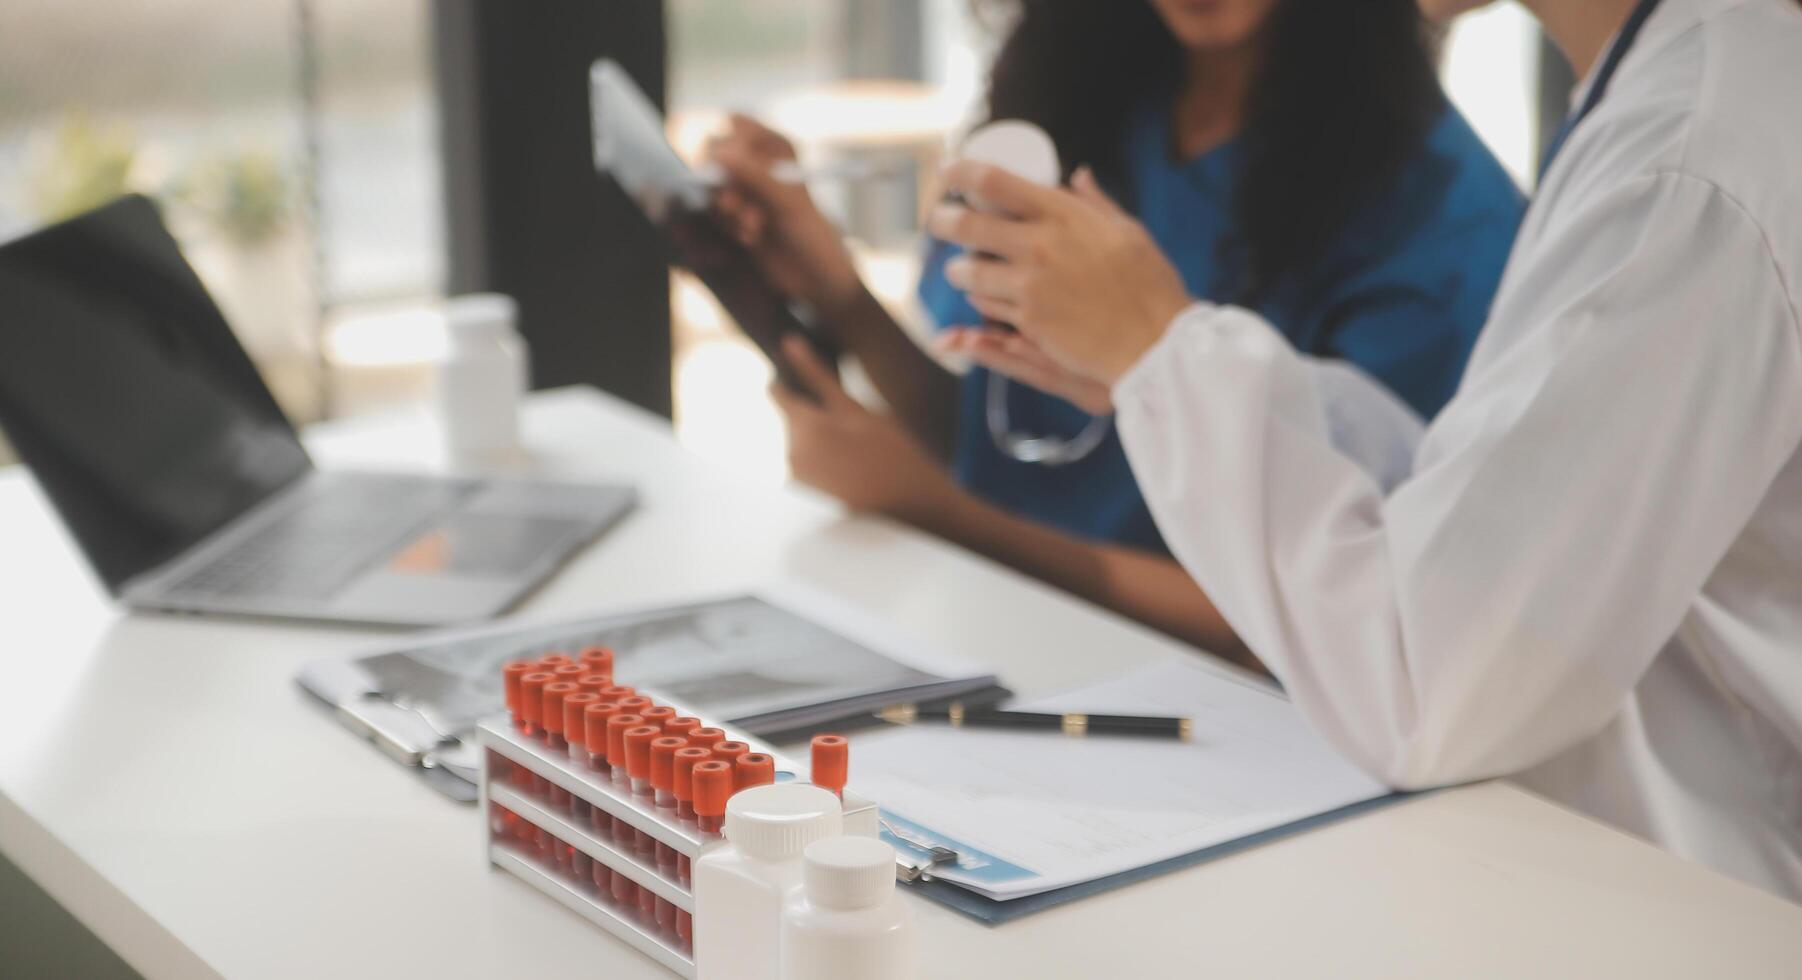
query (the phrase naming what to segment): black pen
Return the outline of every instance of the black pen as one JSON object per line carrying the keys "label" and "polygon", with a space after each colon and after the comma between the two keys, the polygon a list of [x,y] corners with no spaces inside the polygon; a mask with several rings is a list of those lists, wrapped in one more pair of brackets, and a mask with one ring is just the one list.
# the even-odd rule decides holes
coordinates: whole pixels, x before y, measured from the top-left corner
{"label": "black pen", "polygon": [[947,706],[923,708],[912,704],[894,705],[877,713],[881,720],[896,724],[911,724],[921,721],[942,721],[958,727],[1007,728],[1026,730],[1059,730],[1070,736],[1103,735],[1127,735],[1187,740],[1193,735],[1193,724],[1190,718],[1080,713],[1054,713],[1011,711],[985,707],[967,708],[958,701]]}

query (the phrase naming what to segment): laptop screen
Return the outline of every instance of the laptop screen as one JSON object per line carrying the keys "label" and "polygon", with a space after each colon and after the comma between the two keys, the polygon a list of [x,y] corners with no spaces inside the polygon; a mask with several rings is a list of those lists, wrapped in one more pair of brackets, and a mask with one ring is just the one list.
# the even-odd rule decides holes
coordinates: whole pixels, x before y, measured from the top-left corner
{"label": "laptop screen", "polygon": [[293,430],[148,199],[132,196],[0,247],[0,426],[30,468],[110,590],[173,557],[311,468]]}

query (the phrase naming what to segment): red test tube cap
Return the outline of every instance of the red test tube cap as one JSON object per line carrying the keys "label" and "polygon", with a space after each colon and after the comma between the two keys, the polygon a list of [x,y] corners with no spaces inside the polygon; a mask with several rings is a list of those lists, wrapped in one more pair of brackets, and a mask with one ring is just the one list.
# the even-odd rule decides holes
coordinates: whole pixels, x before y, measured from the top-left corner
{"label": "red test tube cap", "polygon": [[628,774],[634,780],[648,780],[650,773],[650,754],[651,742],[661,736],[661,730],[654,726],[643,724],[640,718],[641,725],[625,730],[623,734]]}
{"label": "red test tube cap", "polygon": [[572,683],[578,682],[589,673],[588,669],[578,664],[568,663],[551,668],[551,671],[558,681],[564,681]]}
{"label": "red test tube cap", "polygon": [[607,753],[607,728],[609,720],[618,710],[617,705],[610,702],[597,700],[585,707],[583,713],[583,744],[590,754],[605,757]]}
{"label": "red test tube cap", "polygon": [[553,675],[547,672],[540,671],[526,674],[521,679],[521,691],[520,714],[523,721],[531,724],[542,725],[543,694],[545,686],[554,681]]}
{"label": "red test tube cap", "polygon": [[578,691],[566,695],[563,702],[563,731],[567,741],[573,744],[585,744],[585,708],[598,702],[594,694]]}
{"label": "red test tube cap", "polygon": [[750,748],[746,743],[738,741],[721,741],[712,746],[712,751],[715,759],[734,765],[739,757],[750,752]]}
{"label": "red test tube cap", "polygon": [[848,779],[848,740],[842,735],[824,734],[813,737],[811,744],[811,771],[813,783],[840,795]]}
{"label": "red test tube cap", "polygon": [[578,662],[590,665],[595,672],[611,674],[614,668],[615,656],[613,651],[605,646],[589,646],[581,652],[578,658]]}
{"label": "red test tube cap", "polygon": [[691,745],[710,749],[721,742],[725,741],[725,733],[717,727],[701,727],[690,732],[687,736]]}
{"label": "red test tube cap", "polygon": [[638,714],[645,719],[645,723],[658,727],[661,732],[665,724],[675,718],[676,714],[674,709],[666,706],[651,706],[639,710]]}
{"label": "red test tube cap", "polygon": [[622,710],[634,714],[640,714],[642,710],[654,706],[649,698],[636,695],[621,698],[616,702],[620,705]]}
{"label": "red test tube cap", "polygon": [[612,685],[612,678],[610,674],[600,673],[590,673],[578,679],[577,683],[581,690],[588,693],[600,694]]}
{"label": "red test tube cap", "polygon": [[694,798],[694,769],[701,763],[711,761],[712,757],[710,749],[694,746],[689,746],[675,750],[672,759],[672,793],[678,801],[692,802]]}
{"label": "red test tube cap", "polygon": [[536,661],[542,669],[548,672],[572,662],[571,658],[564,654],[558,653],[551,653],[539,657]]}
{"label": "red test tube cap", "polygon": [[687,739],[690,734],[701,727],[699,720],[692,717],[674,717],[665,721],[662,726],[665,734],[680,737]]}
{"label": "red test tube cap", "polygon": [[526,661],[518,661],[507,664],[503,669],[503,684],[506,707],[517,716],[519,712],[520,681],[525,675],[536,671],[536,664]]}
{"label": "red test tube cap", "polygon": [[698,815],[709,817],[723,817],[727,802],[734,789],[734,776],[732,766],[728,763],[715,759],[697,764],[693,770],[694,785],[693,790],[695,809]]}
{"label": "red test tube cap", "polygon": [[624,736],[627,731],[642,726],[642,719],[637,715],[619,711],[610,717],[607,724],[607,757],[610,765],[616,768],[625,766],[627,757]]}
{"label": "red test tube cap", "polygon": [[774,760],[770,755],[762,753],[747,753],[738,757],[734,767],[735,775],[735,791],[775,782],[775,769]]}
{"label": "red test tube cap", "polygon": [[568,695],[577,693],[579,689],[573,682],[557,680],[547,684],[543,688],[542,724],[548,732],[561,735],[564,730],[564,700]]}
{"label": "red test tube cap", "polygon": [[616,701],[637,695],[633,686],[615,684],[599,692],[604,699]]}
{"label": "red test tube cap", "polygon": [[663,735],[651,741],[649,749],[650,754],[649,765],[650,780],[653,788],[674,794],[674,756],[677,751],[686,747],[686,741],[679,737]]}

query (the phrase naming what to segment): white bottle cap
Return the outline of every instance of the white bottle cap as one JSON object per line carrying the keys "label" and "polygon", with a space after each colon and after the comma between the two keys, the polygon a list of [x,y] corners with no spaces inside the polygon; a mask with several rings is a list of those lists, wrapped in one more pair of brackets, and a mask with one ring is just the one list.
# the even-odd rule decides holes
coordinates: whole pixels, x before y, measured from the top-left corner
{"label": "white bottle cap", "polygon": [[880,904],[895,890],[896,853],[892,847],[880,839],[858,836],[840,836],[817,841],[807,846],[804,852],[803,881],[808,902],[827,908],[848,909],[870,908]]}
{"label": "white bottle cap", "polygon": [[[1055,144],[1046,132],[1035,124],[1019,120],[1001,120],[981,126],[965,139],[957,155],[962,159],[979,161],[1002,169],[1031,182],[1048,187],[1057,186],[1061,173]],[[987,211],[996,210],[973,194],[969,203],[976,209]]]}
{"label": "white bottle cap", "polygon": [[446,325],[452,339],[466,338],[475,339],[490,337],[513,332],[517,319],[517,305],[511,297],[496,293],[476,293],[454,297],[448,300],[444,307]]}
{"label": "white bottle cap", "polygon": [[810,843],[842,833],[842,803],[832,793],[812,785],[790,782],[753,787],[735,794],[728,800],[723,830],[727,839],[744,855],[762,860],[780,860],[798,858]]}

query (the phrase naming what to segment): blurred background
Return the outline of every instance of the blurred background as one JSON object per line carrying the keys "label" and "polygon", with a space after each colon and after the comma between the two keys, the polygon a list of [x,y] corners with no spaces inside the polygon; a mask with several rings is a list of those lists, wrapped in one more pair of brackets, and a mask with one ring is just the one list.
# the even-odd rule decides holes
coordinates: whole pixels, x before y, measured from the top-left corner
{"label": "blurred background", "polygon": [[[921,197],[946,149],[979,114],[985,68],[1008,5],[954,0],[286,0],[8,0],[0,6],[0,240],[86,209],[128,190],[152,195],[290,415],[300,422],[402,408],[422,400],[443,342],[436,304],[447,293],[493,288],[518,295],[538,384],[592,381],[672,418],[684,443],[761,480],[784,477],[782,430],[767,397],[768,367],[691,281],[662,275],[641,231],[586,164],[585,62],[603,54],[618,58],[667,106],[672,142],[693,154],[728,110],[755,114],[795,138],[805,162],[866,158],[894,177],[866,186],[815,189],[852,238],[871,285],[903,320],[913,319]],[[1506,2],[1462,20],[1442,48],[1446,89],[1525,189],[1543,136],[1562,114],[1570,79],[1522,10]]]}

